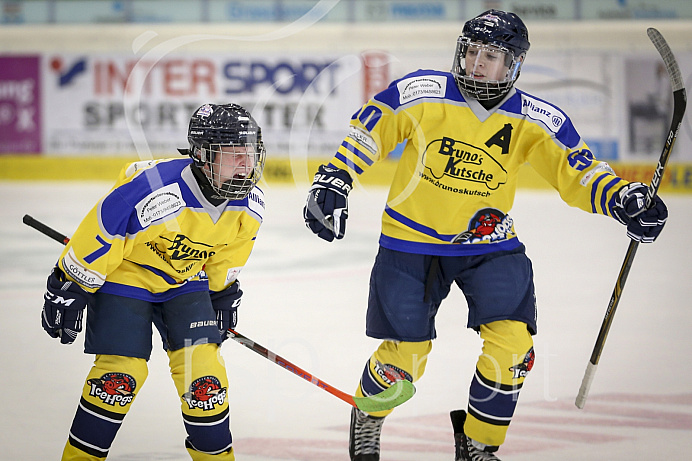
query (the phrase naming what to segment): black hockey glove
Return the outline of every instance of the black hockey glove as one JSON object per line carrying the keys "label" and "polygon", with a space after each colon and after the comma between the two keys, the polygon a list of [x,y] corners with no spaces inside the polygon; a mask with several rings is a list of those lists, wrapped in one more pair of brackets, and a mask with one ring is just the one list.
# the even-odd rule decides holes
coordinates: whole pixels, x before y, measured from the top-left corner
{"label": "black hockey glove", "polygon": [[82,329],[83,310],[91,300],[91,294],[86,292],[77,284],[68,280],[60,268],[55,267],[49,276],[47,282],[47,289],[44,296],[44,303],[42,311],[42,328],[53,338],[60,338],[61,344],[72,344]]}
{"label": "black hockey glove", "polygon": [[310,230],[321,238],[330,242],[344,237],[348,212],[348,195],[352,188],[352,179],[346,170],[331,168],[321,164],[308,194],[307,200],[303,212],[306,225]]}
{"label": "black hockey glove", "polygon": [[212,305],[216,313],[217,326],[222,342],[229,338],[228,329],[237,327],[237,310],[240,305],[243,292],[239,287],[239,283],[237,280],[232,285],[222,291],[210,293]]}
{"label": "black hockey glove", "polygon": [[646,209],[646,197],[648,188],[644,183],[634,182],[622,187],[618,192],[616,196],[616,203],[613,211],[616,219],[627,226],[627,235],[633,240],[643,243],[649,243],[654,242],[662,230],[668,217],[668,211],[664,202],[657,196],[655,196],[651,207]]}

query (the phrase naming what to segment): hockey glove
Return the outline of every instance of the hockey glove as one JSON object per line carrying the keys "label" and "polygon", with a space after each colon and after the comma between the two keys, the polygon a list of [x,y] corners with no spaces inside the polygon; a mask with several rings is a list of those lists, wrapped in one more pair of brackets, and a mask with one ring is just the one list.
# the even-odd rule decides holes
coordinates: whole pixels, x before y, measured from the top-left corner
{"label": "hockey glove", "polygon": [[319,237],[330,242],[344,237],[348,212],[348,195],[352,188],[352,179],[347,171],[320,165],[308,194],[307,201],[303,211],[306,226]]}
{"label": "hockey glove", "polygon": [[646,197],[648,188],[644,183],[634,182],[622,187],[616,195],[613,212],[616,219],[627,226],[627,235],[633,240],[643,243],[649,243],[654,242],[662,230],[668,217],[668,211],[664,202],[656,195],[650,208],[646,208]]}
{"label": "hockey glove", "polygon": [[212,305],[216,313],[217,326],[222,342],[229,338],[228,329],[237,327],[237,310],[240,305],[243,292],[239,287],[239,282],[235,281],[232,285],[222,291],[210,293]]}
{"label": "hockey glove", "polygon": [[83,310],[91,300],[91,294],[86,292],[77,284],[68,280],[60,268],[55,267],[48,278],[42,313],[42,328],[53,338],[60,338],[61,344],[72,344],[82,329]]}

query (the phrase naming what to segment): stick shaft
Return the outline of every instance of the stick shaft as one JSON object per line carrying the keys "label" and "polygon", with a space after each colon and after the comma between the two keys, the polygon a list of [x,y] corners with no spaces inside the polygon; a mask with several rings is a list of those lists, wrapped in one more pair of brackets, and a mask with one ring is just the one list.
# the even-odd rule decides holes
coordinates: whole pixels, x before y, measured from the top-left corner
{"label": "stick shaft", "polygon": [[356,408],[357,406],[355,402],[353,396],[339,390],[311,374],[301,368],[250,339],[230,328],[229,331],[232,339],[252,350],[258,354],[274,363],[335,396]]}
{"label": "stick shaft", "polygon": [[[647,208],[651,207],[660,186],[664,171],[674,145],[686,108],[686,93],[678,64],[670,48],[660,33],[655,28],[648,28],[647,34],[661,56],[669,76],[673,92],[673,113],[670,128],[652,179],[647,191],[646,202]],[[605,315],[576,399],[574,404],[580,409],[584,407],[607,338],[631,267],[638,248],[639,242],[631,240],[612,293]]]}
{"label": "stick shaft", "polygon": [[48,226],[35,219],[28,214],[23,216],[23,223],[35,229],[53,239],[63,244],[67,244],[69,242],[69,238]]}

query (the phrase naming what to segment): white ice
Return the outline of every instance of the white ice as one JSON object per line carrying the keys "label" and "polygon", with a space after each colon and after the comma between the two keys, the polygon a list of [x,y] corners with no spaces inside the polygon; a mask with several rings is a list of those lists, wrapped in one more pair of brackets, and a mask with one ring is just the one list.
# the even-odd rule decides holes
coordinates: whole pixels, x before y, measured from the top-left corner
{"label": "white ice", "polygon": [[[505,444],[497,455],[509,461],[681,459],[692,449],[692,290],[689,280],[691,260],[692,196],[664,195],[671,214],[666,228],[656,244],[639,246],[585,409],[579,411],[573,403],[617,277],[628,243],[623,227],[611,219],[585,213],[562,203],[556,193],[520,191],[512,215],[534,265],[539,312],[539,334],[535,337],[536,363],[526,382]],[[351,196],[346,239],[332,243],[323,242],[306,230],[300,215],[307,186],[268,186],[266,218],[254,251],[240,278],[245,293],[237,330],[341,390],[353,393],[365,362],[379,342],[364,336],[364,323],[369,273],[377,247],[379,220],[387,191],[374,187],[357,189]],[[58,460],[92,359],[82,352],[83,333],[73,346],[63,346],[42,332],[39,317],[45,280],[62,246],[21,223],[26,213],[69,235],[110,183],[26,183],[0,182],[0,350],[2,354],[0,432],[0,460]],[[237,460],[347,460],[349,405],[230,340],[222,348],[230,380],[229,395]],[[424,377],[417,383],[417,395],[387,418],[382,437],[382,460],[453,460],[453,437],[448,411],[466,406],[468,388],[481,344],[476,334],[465,328],[466,308],[463,296],[455,290],[443,304],[437,319],[437,335]],[[148,377],[112,447],[109,460],[187,460],[179,400],[168,373],[167,359],[156,340]]]}

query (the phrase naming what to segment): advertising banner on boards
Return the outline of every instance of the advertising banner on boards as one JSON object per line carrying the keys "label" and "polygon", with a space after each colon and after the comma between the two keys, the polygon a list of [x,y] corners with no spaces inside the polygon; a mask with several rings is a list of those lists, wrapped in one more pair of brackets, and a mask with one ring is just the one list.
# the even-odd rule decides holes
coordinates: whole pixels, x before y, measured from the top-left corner
{"label": "advertising banner on boards", "polygon": [[45,151],[60,154],[106,152],[127,154],[144,149],[156,154],[174,152],[177,147],[186,147],[187,124],[193,111],[203,103],[237,103],[248,109],[263,128],[265,141],[270,152],[286,155],[291,148],[303,150],[306,154],[330,152],[340,143],[346,132],[350,116],[364,102],[363,61],[359,55],[335,56],[205,56],[195,55],[167,56],[154,62],[117,55],[65,55],[48,56],[44,61],[46,118]]}
{"label": "advertising banner on boards", "polygon": [[39,69],[40,56],[0,56],[0,153],[38,153],[42,152],[41,131],[42,126],[40,106],[41,102],[40,67]]}
{"label": "advertising banner on boards", "polygon": [[[437,52],[422,57],[414,53],[399,53],[396,57],[383,50],[352,54],[343,53],[302,55],[290,54],[170,54],[153,60],[124,54],[48,54],[30,57],[11,57],[13,65],[2,66],[0,84],[0,144],[5,152],[43,152],[49,155],[169,155],[187,144],[185,137],[188,120],[194,109],[205,102],[235,102],[249,109],[263,128],[268,151],[277,156],[330,156],[347,133],[348,121],[366,100],[393,81],[419,68],[447,69],[450,55]],[[670,117],[669,84],[661,73],[657,53],[636,56],[605,51],[533,53],[524,65],[517,87],[561,107],[598,158],[615,162],[651,162],[659,156]],[[692,162],[692,126],[689,115],[684,121],[671,162]],[[692,53],[676,53],[685,78],[692,74]]]}

